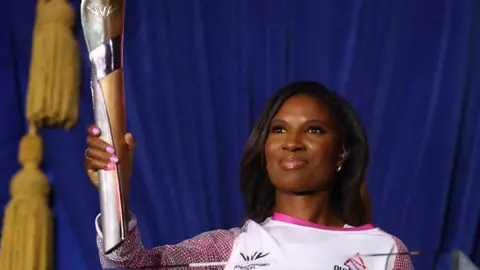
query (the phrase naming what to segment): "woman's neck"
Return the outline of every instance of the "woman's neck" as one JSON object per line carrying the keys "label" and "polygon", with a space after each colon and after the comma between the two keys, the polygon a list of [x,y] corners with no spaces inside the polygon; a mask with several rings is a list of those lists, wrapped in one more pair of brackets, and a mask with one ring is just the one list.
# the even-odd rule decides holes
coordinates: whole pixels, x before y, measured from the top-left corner
{"label": "woman's neck", "polygon": [[286,215],[307,221],[318,224],[333,227],[343,227],[346,223],[332,212],[329,202],[329,197],[326,193],[310,195],[298,195],[280,192],[277,191],[276,198],[276,205],[274,211]]}

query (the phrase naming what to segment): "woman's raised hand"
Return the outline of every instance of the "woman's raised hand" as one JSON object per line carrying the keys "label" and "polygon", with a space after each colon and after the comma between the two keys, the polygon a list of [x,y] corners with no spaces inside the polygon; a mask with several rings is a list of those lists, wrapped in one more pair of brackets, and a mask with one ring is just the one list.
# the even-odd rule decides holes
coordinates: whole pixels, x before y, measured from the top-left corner
{"label": "woman's raised hand", "polygon": [[121,162],[115,154],[115,150],[113,146],[100,139],[101,130],[97,126],[93,125],[88,128],[87,144],[87,148],[85,152],[84,166],[88,176],[93,185],[98,189],[98,169],[104,169],[106,170],[113,169],[116,163],[122,162],[122,166],[126,166],[127,175],[130,177],[132,169],[134,147],[136,143],[132,134],[130,133],[125,134],[125,142],[129,151],[128,160],[122,160]]}

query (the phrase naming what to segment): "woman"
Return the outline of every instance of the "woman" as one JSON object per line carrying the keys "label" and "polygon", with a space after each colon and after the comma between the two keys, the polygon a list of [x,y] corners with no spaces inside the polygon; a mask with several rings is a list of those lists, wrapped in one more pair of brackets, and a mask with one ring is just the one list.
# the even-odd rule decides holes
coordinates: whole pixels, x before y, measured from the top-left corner
{"label": "woman", "polygon": [[[240,176],[241,187],[246,203],[246,215],[244,225],[240,228],[210,231],[176,245],[162,246],[148,250],[142,247],[135,216],[131,215],[130,234],[126,242],[111,254],[105,255],[102,250],[102,233],[97,224],[98,244],[103,266],[108,268],[165,267],[192,263],[229,262],[225,269],[334,269],[338,270],[375,269],[413,269],[410,258],[404,255],[374,256],[368,254],[407,252],[401,240],[371,225],[369,198],[364,185],[364,175],[368,165],[369,151],[365,132],[357,114],[351,105],[337,94],[314,82],[297,82],[280,89],[269,101],[254,127],[246,144]],[[85,164],[92,182],[97,184],[95,170],[109,168],[118,161],[111,146],[99,139],[100,130],[96,127],[90,127]],[[126,141],[132,151],[134,146],[132,134],[126,134]]]}

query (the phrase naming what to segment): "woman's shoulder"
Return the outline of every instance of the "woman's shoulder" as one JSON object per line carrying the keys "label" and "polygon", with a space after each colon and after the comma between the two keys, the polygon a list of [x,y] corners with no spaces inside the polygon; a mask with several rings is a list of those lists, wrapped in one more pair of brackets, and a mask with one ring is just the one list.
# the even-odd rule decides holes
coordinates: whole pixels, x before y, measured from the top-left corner
{"label": "woman's shoulder", "polygon": [[204,242],[206,240],[218,244],[225,244],[229,245],[241,234],[247,232],[247,228],[248,228],[252,221],[248,221],[243,224],[244,225],[229,228],[219,229],[212,230],[206,231],[186,241],[200,241]]}
{"label": "woman's shoulder", "polygon": [[214,241],[226,241],[234,239],[240,234],[246,230],[243,225],[242,227],[233,227],[229,229],[217,229],[204,232],[200,234],[193,238],[193,239],[198,240],[210,239]]}

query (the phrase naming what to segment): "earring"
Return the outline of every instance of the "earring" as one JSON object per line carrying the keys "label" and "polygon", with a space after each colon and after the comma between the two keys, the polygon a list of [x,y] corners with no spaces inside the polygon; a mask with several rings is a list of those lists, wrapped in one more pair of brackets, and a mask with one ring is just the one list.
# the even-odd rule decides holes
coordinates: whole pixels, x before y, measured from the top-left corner
{"label": "earring", "polygon": [[339,165],[336,170],[338,172],[342,169],[342,165]]}
{"label": "earring", "polygon": [[340,156],[340,159],[339,164],[336,170],[338,173],[342,168],[343,162],[344,162],[346,157],[347,157],[349,153],[350,152],[346,150],[344,146],[342,146],[342,152]]}
{"label": "earring", "polygon": [[349,155],[349,151],[347,151],[343,146],[342,149],[343,147],[342,151],[341,156],[340,154],[341,160],[343,160]]}

